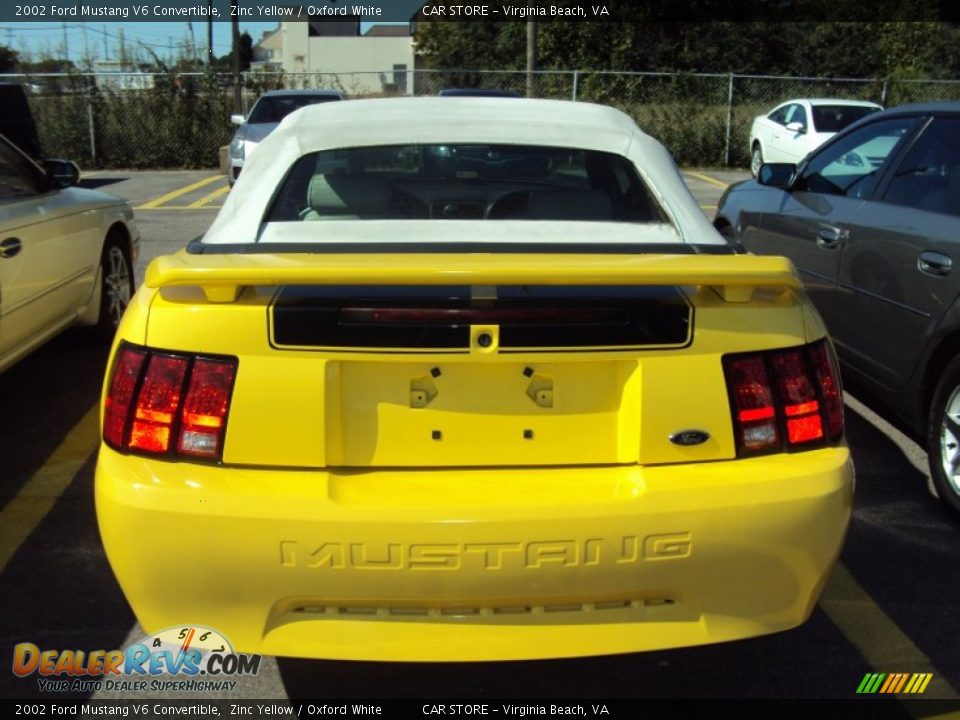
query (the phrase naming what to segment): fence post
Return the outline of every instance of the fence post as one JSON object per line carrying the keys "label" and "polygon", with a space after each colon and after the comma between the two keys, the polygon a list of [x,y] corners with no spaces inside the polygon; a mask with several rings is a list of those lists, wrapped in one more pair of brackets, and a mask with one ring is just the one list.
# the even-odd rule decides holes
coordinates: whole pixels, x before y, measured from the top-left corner
{"label": "fence post", "polygon": [[89,137],[90,149],[91,165],[96,166],[95,125],[92,104],[88,95],[87,100],[87,111],[88,117]]}
{"label": "fence post", "polygon": [[572,94],[572,101],[576,102],[578,94],[578,81],[579,71],[574,69],[573,73]]}
{"label": "fence post", "polygon": [[728,101],[726,127],[726,132],[724,158],[724,165],[730,167],[730,150],[732,130],[733,114],[734,75],[730,73],[728,81]]}
{"label": "fence post", "polygon": [[889,79],[885,78],[883,82],[880,104],[885,108],[887,104],[888,92],[888,87]]}

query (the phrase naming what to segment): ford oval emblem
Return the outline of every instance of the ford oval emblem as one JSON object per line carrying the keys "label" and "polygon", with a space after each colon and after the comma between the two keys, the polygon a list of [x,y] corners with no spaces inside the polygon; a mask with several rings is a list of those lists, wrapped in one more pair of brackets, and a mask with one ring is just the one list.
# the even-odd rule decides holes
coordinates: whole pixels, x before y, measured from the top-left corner
{"label": "ford oval emblem", "polygon": [[685,430],[672,434],[669,438],[672,443],[681,446],[692,446],[701,444],[707,441],[710,437],[708,432],[700,430],[693,429],[689,430]]}

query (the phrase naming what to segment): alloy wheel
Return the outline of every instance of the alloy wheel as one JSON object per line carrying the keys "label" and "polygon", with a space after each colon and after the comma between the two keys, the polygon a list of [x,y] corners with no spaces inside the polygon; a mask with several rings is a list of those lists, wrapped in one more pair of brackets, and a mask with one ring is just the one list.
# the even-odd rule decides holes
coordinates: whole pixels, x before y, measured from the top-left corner
{"label": "alloy wheel", "polygon": [[101,301],[107,303],[106,313],[112,326],[118,326],[121,318],[130,300],[130,268],[123,250],[117,246],[113,246],[108,249],[104,264],[104,295]]}
{"label": "alloy wheel", "polygon": [[940,457],[944,475],[954,493],[960,494],[960,387],[956,387],[952,392],[945,405],[940,425]]}

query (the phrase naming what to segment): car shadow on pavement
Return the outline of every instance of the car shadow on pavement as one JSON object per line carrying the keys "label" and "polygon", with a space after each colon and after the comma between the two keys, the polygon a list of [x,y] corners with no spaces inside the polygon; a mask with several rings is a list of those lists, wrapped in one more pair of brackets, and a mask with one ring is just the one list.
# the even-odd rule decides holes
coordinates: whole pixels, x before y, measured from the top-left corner
{"label": "car shadow on pavement", "polygon": [[[932,662],[954,689],[960,688],[960,620],[956,607],[957,590],[960,586],[960,516],[951,512],[927,491],[927,475],[916,468],[890,438],[848,408],[846,415],[848,441],[852,450],[857,476],[854,516],[841,558],[856,579],[873,600]],[[912,672],[918,668],[875,668],[882,672]],[[884,413],[882,417],[893,424],[890,413]],[[869,409],[883,413],[883,409],[875,405]]]}
{"label": "car shadow on pavement", "polygon": [[96,189],[128,180],[130,178],[124,177],[100,177],[96,178],[89,178],[81,179],[76,186],[87,189]]}
{"label": "car shadow on pavement", "polygon": [[6,502],[44,463],[48,457],[70,431],[99,400],[110,345],[100,340],[89,328],[74,328],[68,330],[0,374],[0,397],[3,401],[0,416],[0,456],[3,460],[0,476],[0,502]]}
{"label": "car shadow on pavement", "polygon": [[[107,563],[97,529],[93,497],[93,476],[98,442],[97,421],[90,422],[90,412],[96,413],[109,347],[81,327],[65,332],[0,375],[0,508],[17,507],[19,515],[7,519],[15,529],[25,522],[30,534],[21,539],[16,532],[2,534],[4,554],[14,550],[0,576],[0,650],[10,664],[15,644],[32,643],[42,650],[118,649],[135,621]],[[0,698],[72,698],[89,696],[89,692],[41,693],[36,672],[26,679],[15,676],[9,663],[6,672],[0,672]],[[72,449],[70,462],[50,461],[50,457],[66,438]],[[40,518],[31,517],[35,503],[54,497],[52,508]],[[30,497],[13,507],[10,502],[24,486],[30,487]],[[51,490],[52,484],[64,489]]]}

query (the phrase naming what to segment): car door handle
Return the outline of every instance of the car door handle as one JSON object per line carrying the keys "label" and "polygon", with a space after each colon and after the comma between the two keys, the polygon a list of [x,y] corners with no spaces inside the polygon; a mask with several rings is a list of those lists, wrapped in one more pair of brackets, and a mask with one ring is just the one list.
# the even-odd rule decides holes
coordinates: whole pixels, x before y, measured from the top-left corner
{"label": "car door handle", "polygon": [[8,238],[0,242],[0,258],[11,258],[18,254],[22,248],[22,242],[17,238]]}
{"label": "car door handle", "polygon": [[948,256],[939,252],[925,251],[918,256],[918,269],[922,272],[932,275],[939,276],[945,276],[950,273],[952,266],[952,259]]}
{"label": "car door handle", "polygon": [[849,231],[831,227],[821,227],[817,232],[817,245],[826,249],[834,249],[844,240],[849,236]]}

